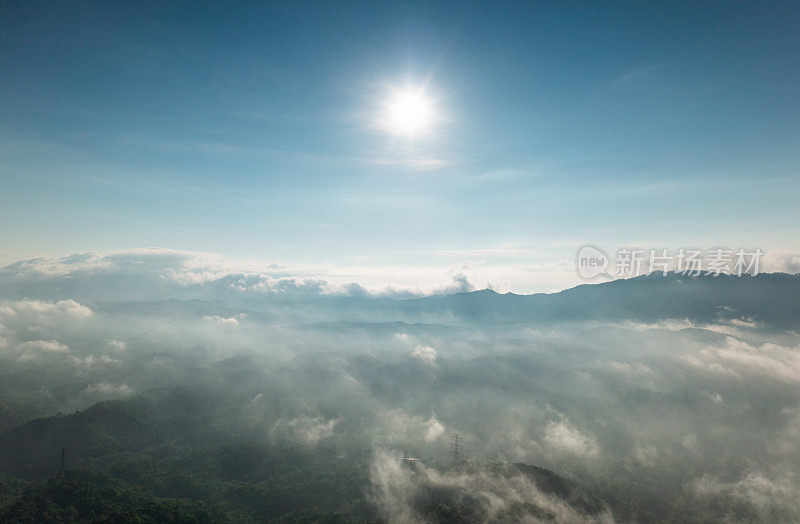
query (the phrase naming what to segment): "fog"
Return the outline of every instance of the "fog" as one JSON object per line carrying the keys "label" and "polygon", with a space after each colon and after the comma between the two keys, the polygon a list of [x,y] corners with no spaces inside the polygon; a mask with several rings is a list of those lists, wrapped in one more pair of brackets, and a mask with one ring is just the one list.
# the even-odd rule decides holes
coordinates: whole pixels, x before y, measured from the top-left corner
{"label": "fog", "polygon": [[[456,281],[427,299],[397,292],[371,293],[356,285],[333,287],[318,279],[194,270],[181,274],[183,258],[140,255],[115,260],[33,261],[4,268],[0,281],[0,428],[7,429],[34,418],[84,409],[99,401],[151,395],[160,388],[185,385],[206,391],[224,406],[213,414],[228,439],[294,443],[306,447],[327,446],[344,456],[361,456],[370,462],[368,495],[383,516],[396,521],[421,519],[414,509],[432,489],[444,496],[470,497],[483,519],[624,521],[653,514],[678,518],[800,520],[800,349],[795,302],[785,304],[783,315],[745,315],[721,298],[713,307],[717,314],[657,315],[651,311],[634,318],[575,315],[523,320],[482,315],[480,293],[452,295],[470,307],[452,307],[449,292],[470,290],[472,284]],[[580,505],[544,492],[519,471],[490,468],[518,463],[536,465],[564,476],[603,502],[591,512],[580,512]],[[463,437],[462,456],[469,466],[452,470],[451,435]],[[620,293],[635,292],[633,280],[627,289],[616,288],[598,307],[619,310]],[[413,471],[402,463],[409,456],[420,460]],[[515,300],[513,295],[491,295],[492,300]]]}

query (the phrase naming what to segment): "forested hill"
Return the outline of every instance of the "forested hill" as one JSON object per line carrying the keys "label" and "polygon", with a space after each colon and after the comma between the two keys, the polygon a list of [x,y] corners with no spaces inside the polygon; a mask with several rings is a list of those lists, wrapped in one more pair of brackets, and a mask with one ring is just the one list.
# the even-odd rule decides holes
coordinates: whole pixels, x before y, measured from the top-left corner
{"label": "forested hill", "polygon": [[[221,413],[232,408],[232,397],[204,395],[201,388],[171,388],[123,401],[106,401],[71,415],[34,420],[0,435],[0,472],[4,494],[0,501],[0,520],[12,522],[68,521],[207,522],[245,521],[308,522],[375,522],[381,519],[370,477],[370,450],[337,446],[330,444],[309,447],[285,442],[249,440],[228,426],[243,414],[233,409],[227,417]],[[498,483],[519,475],[546,496],[559,500],[577,514],[598,515],[605,508],[596,494],[546,469],[527,465],[482,465],[463,462],[453,474],[476,478],[496,478]],[[433,522],[463,522],[483,520],[485,509],[463,487],[439,485],[420,475],[414,510],[419,518]],[[505,518],[553,518],[554,513],[533,498],[510,505]],[[417,473],[401,466],[398,479],[412,480]],[[65,447],[67,470],[60,471],[60,448]]]}
{"label": "forested hill", "polygon": [[170,522],[200,523],[207,522],[219,522],[237,519],[238,515],[221,507],[183,499],[158,498],[139,488],[99,472],[84,470],[65,470],[42,484],[32,484],[19,496],[10,500],[0,508],[0,521],[25,523],[48,522],[138,522],[147,523]]}

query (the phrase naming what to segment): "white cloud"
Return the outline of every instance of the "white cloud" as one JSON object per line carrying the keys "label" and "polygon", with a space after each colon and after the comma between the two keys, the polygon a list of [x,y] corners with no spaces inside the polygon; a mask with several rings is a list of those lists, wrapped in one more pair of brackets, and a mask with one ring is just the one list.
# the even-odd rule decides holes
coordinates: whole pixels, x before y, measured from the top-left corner
{"label": "white cloud", "polygon": [[418,345],[411,353],[410,355],[414,358],[418,359],[426,363],[431,365],[435,364],[438,357],[438,354],[435,349],[429,346]]}
{"label": "white cloud", "polygon": [[481,514],[481,520],[489,522],[540,522],[542,513],[550,514],[549,520],[556,522],[613,522],[611,515],[604,511],[593,516],[577,511],[564,500],[540,491],[535,482],[525,475],[512,469],[504,475],[475,464],[463,468],[441,471],[418,462],[414,471],[404,465],[402,455],[388,450],[376,450],[370,468],[371,489],[369,496],[389,522],[420,523],[425,522],[416,511],[416,503],[432,493],[454,493],[457,500],[464,500],[467,496],[479,506],[473,518]]}
{"label": "white cloud", "polygon": [[20,344],[19,348],[24,354],[32,351],[48,353],[69,353],[70,350],[68,346],[55,340],[38,340],[34,341],[31,341]]}
{"label": "white cloud", "polygon": [[426,442],[432,442],[438,439],[444,435],[445,430],[445,426],[438,421],[435,416],[432,415],[424,425],[424,432],[423,437]]}
{"label": "white cloud", "polygon": [[38,258],[16,262],[3,268],[3,271],[12,273],[21,278],[42,278],[72,274],[107,272],[115,268],[113,261],[94,252],[75,254],[69,256],[57,258]]}
{"label": "white cloud", "polygon": [[[224,281],[233,289],[249,292],[272,293],[288,293],[292,292],[349,294],[354,284],[370,293],[388,295],[449,293],[487,287],[503,292],[510,291],[521,293],[557,291],[583,283],[576,274],[571,253],[556,260],[546,260],[548,250],[508,241],[499,245],[444,249],[427,255],[437,258],[437,262],[412,265],[382,264],[368,264],[361,260],[354,264],[291,265],[250,260],[236,260],[209,253],[181,251],[158,248],[135,249],[107,254],[85,253],[58,258],[39,258],[17,262],[0,269],[0,275],[28,281],[62,277],[78,278],[94,275],[121,275],[143,278],[155,277],[163,283],[188,287]],[[764,256],[761,271],[800,272],[800,254],[786,251],[769,251]]]}
{"label": "white cloud", "polygon": [[227,326],[238,326],[239,322],[236,317],[223,317],[216,315],[212,315],[210,316],[203,316],[203,320],[209,323],[218,325]]}
{"label": "white cloud", "polygon": [[725,338],[724,344],[719,346],[706,346],[695,353],[688,353],[683,355],[682,360],[693,367],[704,369],[720,374],[736,376],[767,376],[771,378],[787,382],[800,382],[800,347],[788,347],[772,343],[764,343],[759,347],[730,336]]}
{"label": "white cloud", "polygon": [[571,455],[586,459],[592,459],[597,457],[600,452],[599,444],[594,436],[583,434],[564,417],[559,420],[549,422],[545,430],[544,442],[549,449],[559,454]]}
{"label": "white cloud", "polygon": [[412,338],[411,336],[405,333],[395,333],[394,337],[400,342],[405,344],[410,342]]}
{"label": "white cloud", "polygon": [[121,352],[127,350],[127,345],[124,341],[116,340],[111,339],[107,341],[107,345],[115,352]]}
{"label": "white cloud", "polygon": [[89,355],[83,358],[71,356],[69,360],[74,366],[81,367],[88,369],[101,369],[109,365],[119,364],[121,360],[114,359],[107,355],[102,355],[97,357],[93,355]]}
{"label": "white cloud", "polygon": [[[778,477],[771,477],[758,471],[749,473],[734,481],[726,481],[710,476],[704,476],[694,481],[693,486],[696,494],[702,497],[729,497],[748,504],[757,512],[759,521],[783,521],[787,518],[794,521],[800,518],[800,509],[796,503],[800,496],[800,490],[793,474],[785,474]],[[775,510],[779,512],[776,516]]]}
{"label": "white cloud", "polygon": [[785,251],[769,251],[764,254],[759,272],[783,272],[793,274],[800,273],[800,253]]}
{"label": "white cloud", "polygon": [[283,420],[276,422],[272,429],[271,433],[275,436],[288,436],[294,440],[307,445],[312,446],[317,444],[321,441],[332,437],[334,428],[338,421],[335,419],[326,419],[322,417],[308,417],[302,416],[287,420]]}
{"label": "white cloud", "polygon": [[[226,258],[215,254],[155,248],[126,250],[108,254],[86,253],[57,258],[40,258],[16,262],[0,269],[0,277],[18,282],[30,283],[67,278],[71,284],[82,282],[93,276],[119,276],[113,286],[104,285],[92,299],[115,299],[114,294],[127,287],[137,296],[148,293],[158,300],[157,288],[175,290],[169,286],[188,288],[195,286],[223,284],[230,289],[248,293],[352,294],[354,285],[371,294],[393,296],[424,295],[460,292],[489,286],[500,291],[530,292],[559,290],[579,283],[571,261],[541,263],[537,261],[537,252],[511,244],[484,249],[452,250],[429,254],[436,262],[412,265],[384,264],[367,264],[363,258],[352,264],[332,264],[298,265]],[[512,265],[506,261],[512,258],[517,259]],[[530,263],[521,262],[530,255]]]}
{"label": "white cloud", "polygon": [[134,390],[126,384],[114,384],[103,382],[99,383],[91,384],[84,389],[84,393],[92,395],[97,395],[106,398],[113,398],[126,397],[134,394]]}
{"label": "white cloud", "polygon": [[21,317],[32,318],[39,321],[43,321],[50,317],[66,317],[74,319],[86,319],[92,317],[93,313],[88,307],[84,306],[73,300],[63,300],[54,302],[50,302],[34,300],[21,300],[14,302],[4,302],[0,308],[0,316],[7,318],[16,318]]}

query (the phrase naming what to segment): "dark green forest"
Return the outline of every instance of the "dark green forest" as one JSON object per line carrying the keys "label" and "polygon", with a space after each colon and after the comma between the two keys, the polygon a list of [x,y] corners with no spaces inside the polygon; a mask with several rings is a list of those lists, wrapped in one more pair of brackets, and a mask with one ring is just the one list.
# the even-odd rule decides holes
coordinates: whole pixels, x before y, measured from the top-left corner
{"label": "dark green forest", "polygon": [[[201,391],[189,388],[171,388],[140,398],[101,402],[82,412],[34,420],[4,433],[0,439],[0,488],[2,492],[0,520],[11,522],[49,522],[72,521],[115,522],[379,522],[383,519],[370,495],[369,450],[330,445],[309,448],[296,445],[240,441],[232,444],[221,444],[238,438],[221,424],[212,424],[211,420],[224,421],[222,404]],[[544,492],[559,498],[587,515],[598,515],[604,507],[599,497],[546,469],[533,466],[493,464],[483,466],[465,461],[444,467],[469,474],[478,470],[500,479],[522,474]],[[435,522],[473,522],[486,519],[482,505],[463,490],[434,487],[421,491],[414,503],[418,518]],[[528,514],[550,521],[556,515],[533,503],[521,502],[512,506],[500,520],[514,521]],[[65,469],[61,470],[60,449],[65,449]],[[413,476],[414,466],[402,465]],[[214,404],[221,417],[215,417]]]}

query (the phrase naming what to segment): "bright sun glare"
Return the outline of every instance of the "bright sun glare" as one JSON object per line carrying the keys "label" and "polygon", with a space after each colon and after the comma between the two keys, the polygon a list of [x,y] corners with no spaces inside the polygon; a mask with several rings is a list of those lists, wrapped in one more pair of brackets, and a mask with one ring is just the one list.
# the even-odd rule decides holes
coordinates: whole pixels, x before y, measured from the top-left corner
{"label": "bright sun glare", "polygon": [[410,137],[418,136],[430,131],[435,119],[434,107],[432,101],[427,97],[422,89],[407,88],[393,92],[387,106],[388,111],[386,120],[387,128],[393,133]]}

